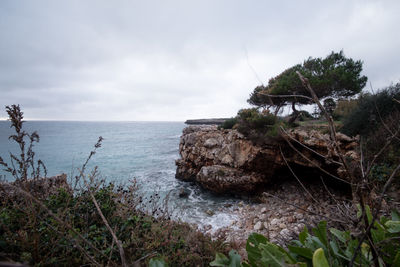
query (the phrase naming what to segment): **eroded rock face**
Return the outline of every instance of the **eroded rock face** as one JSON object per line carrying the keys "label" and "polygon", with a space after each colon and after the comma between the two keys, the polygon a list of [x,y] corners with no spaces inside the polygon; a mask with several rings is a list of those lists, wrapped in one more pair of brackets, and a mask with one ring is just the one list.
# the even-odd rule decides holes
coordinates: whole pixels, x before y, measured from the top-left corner
{"label": "eroded rock face", "polygon": [[196,177],[196,182],[197,182],[206,189],[219,193],[223,193],[228,192],[238,194],[245,192],[253,191],[255,187],[262,184],[264,180],[264,177],[256,173],[252,174],[244,172],[240,169],[228,167],[221,165],[213,165],[211,166],[203,166],[197,174]]}
{"label": "eroded rock face", "polygon": [[[331,145],[330,137],[313,130],[309,132],[298,130],[291,130],[285,138],[292,143],[292,147],[282,138],[262,147],[255,145],[236,130],[218,130],[216,126],[195,126],[185,127],[181,136],[179,148],[181,159],[176,161],[177,168],[176,178],[187,181],[195,181],[205,188],[218,193],[249,193],[279,178],[279,174],[288,169],[287,164],[293,169],[300,168],[312,171],[322,168],[341,178],[346,176],[342,167],[339,163],[339,159],[336,152]],[[350,161],[358,160],[358,155],[355,150],[357,146],[357,141],[342,134],[338,134],[337,137],[342,151]]]}

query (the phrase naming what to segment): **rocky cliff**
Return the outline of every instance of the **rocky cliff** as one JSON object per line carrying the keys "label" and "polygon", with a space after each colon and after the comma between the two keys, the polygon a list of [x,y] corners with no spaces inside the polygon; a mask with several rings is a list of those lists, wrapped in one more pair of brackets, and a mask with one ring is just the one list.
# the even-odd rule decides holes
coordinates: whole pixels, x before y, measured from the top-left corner
{"label": "rocky cliff", "polygon": [[[236,130],[220,130],[215,126],[189,126],[183,130],[179,147],[181,158],[176,161],[177,168],[176,178],[186,181],[192,181],[196,182],[206,189],[219,193],[231,193],[240,194],[253,192],[290,174],[288,166],[299,176],[305,178],[319,174],[329,177],[336,176],[342,179],[346,179],[343,166],[339,162],[338,156],[331,147],[329,137],[316,131],[291,130],[286,137],[290,144],[283,138],[276,138],[262,146],[255,145]],[[358,161],[358,155],[355,150],[357,146],[357,140],[338,133],[339,144],[350,163]],[[327,170],[326,174],[319,170]]]}

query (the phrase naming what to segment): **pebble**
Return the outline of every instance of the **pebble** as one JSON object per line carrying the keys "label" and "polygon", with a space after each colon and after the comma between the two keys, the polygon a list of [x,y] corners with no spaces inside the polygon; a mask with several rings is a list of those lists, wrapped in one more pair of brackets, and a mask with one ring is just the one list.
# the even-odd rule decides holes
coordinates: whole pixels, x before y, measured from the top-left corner
{"label": "pebble", "polygon": [[279,223],[279,219],[275,218],[271,220],[270,224],[273,225],[277,225]]}
{"label": "pebble", "polygon": [[257,231],[261,230],[263,227],[263,225],[261,221],[258,221],[254,226],[254,230]]}
{"label": "pebble", "polygon": [[262,213],[266,213],[267,209],[266,207],[263,207],[260,212]]}
{"label": "pebble", "polygon": [[[299,232],[303,230],[305,225],[313,227],[314,223],[320,220],[319,216],[315,216],[303,210],[290,206],[286,203],[293,203],[307,210],[324,213],[324,215],[333,216],[338,212],[336,206],[329,205],[329,202],[324,198],[329,198],[325,192],[318,192],[319,188],[314,187],[313,195],[319,200],[319,204],[304,198],[304,192],[297,186],[286,186],[282,189],[271,189],[269,191],[283,200],[277,200],[272,197],[265,197],[262,204],[246,204],[242,200],[230,210],[239,216],[235,225],[224,230],[225,239],[230,236],[232,237],[226,240],[231,240],[237,243],[239,247],[244,248],[248,237],[251,233],[255,231],[269,238],[269,240],[278,244],[283,245],[287,244],[294,236],[298,236]],[[223,231],[217,230],[212,236],[217,237]]]}
{"label": "pebble", "polygon": [[258,216],[259,219],[263,221],[266,221],[268,218],[267,214],[262,214]]}
{"label": "pebble", "polygon": [[283,229],[280,231],[280,235],[284,237],[288,237],[290,235],[290,231],[287,229]]}

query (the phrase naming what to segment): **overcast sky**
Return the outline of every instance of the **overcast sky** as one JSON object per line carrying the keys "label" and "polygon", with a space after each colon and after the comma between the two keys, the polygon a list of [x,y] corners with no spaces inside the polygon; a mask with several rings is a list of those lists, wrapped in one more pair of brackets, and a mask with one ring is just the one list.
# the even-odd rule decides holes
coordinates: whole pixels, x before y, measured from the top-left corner
{"label": "overcast sky", "polygon": [[309,57],[324,57],[332,51],[344,50],[346,57],[364,60],[364,72],[375,89],[400,81],[400,1],[339,1],[236,1],[232,0],[170,1],[111,1],[107,0],[29,1],[0,0],[0,119],[6,118],[4,107],[14,103],[21,105],[27,119],[57,120],[161,120],[181,121],[192,118],[227,117],[234,116],[239,108],[247,107],[246,100],[254,87]]}

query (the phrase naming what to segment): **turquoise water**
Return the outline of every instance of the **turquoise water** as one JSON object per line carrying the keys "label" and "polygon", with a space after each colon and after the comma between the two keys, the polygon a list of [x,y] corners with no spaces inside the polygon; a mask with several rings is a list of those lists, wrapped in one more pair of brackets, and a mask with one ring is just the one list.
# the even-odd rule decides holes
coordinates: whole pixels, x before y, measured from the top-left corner
{"label": "turquoise water", "polygon": [[[135,177],[142,193],[148,195],[156,192],[163,196],[169,195],[171,204],[180,209],[174,216],[178,219],[204,226],[210,224],[214,229],[229,225],[236,218],[231,208],[224,207],[237,201],[228,197],[218,197],[202,190],[194,184],[183,182],[175,179],[175,160],[179,158],[179,138],[185,125],[181,122],[80,122],[46,121],[33,121],[24,123],[24,127],[27,132],[37,131],[40,136],[40,142],[35,146],[36,158],[43,160],[48,170],[48,176],[64,173],[70,176],[77,175],[77,168],[82,165],[100,136],[104,138],[102,145],[90,162],[89,167],[98,166],[102,178],[119,183],[126,183]],[[7,160],[9,152],[17,152],[17,145],[7,139],[12,132],[8,121],[0,121],[0,156]],[[189,198],[182,199],[177,196],[181,187],[191,192]],[[12,176],[0,170],[0,174],[8,180],[12,180]],[[212,216],[208,215],[210,210],[216,214]]]}

